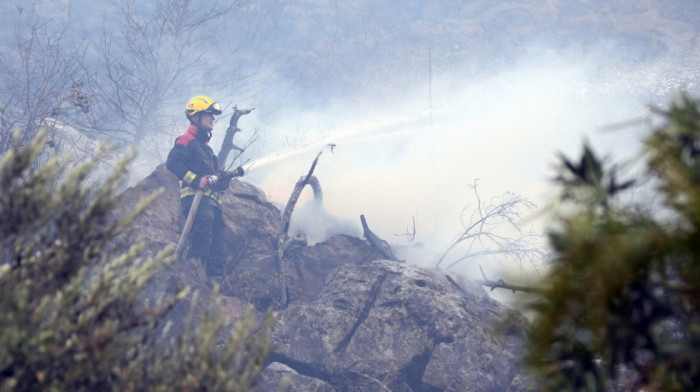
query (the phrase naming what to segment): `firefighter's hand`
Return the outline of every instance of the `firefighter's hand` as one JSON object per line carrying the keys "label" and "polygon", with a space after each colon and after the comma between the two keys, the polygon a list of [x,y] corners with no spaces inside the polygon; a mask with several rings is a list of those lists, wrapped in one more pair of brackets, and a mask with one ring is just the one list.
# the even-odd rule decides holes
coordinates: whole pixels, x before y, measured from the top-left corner
{"label": "firefighter's hand", "polygon": [[234,170],[234,174],[236,177],[240,177],[244,176],[245,172],[243,168],[240,166]]}
{"label": "firefighter's hand", "polygon": [[212,187],[217,181],[217,176],[207,175],[201,178],[198,185],[200,189],[206,190]]}

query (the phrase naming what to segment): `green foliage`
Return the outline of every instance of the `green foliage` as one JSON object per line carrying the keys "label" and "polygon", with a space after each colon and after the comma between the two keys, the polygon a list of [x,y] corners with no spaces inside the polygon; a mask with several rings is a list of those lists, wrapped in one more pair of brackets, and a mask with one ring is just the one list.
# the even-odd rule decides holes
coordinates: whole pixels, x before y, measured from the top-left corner
{"label": "green foliage", "polygon": [[530,339],[529,363],[539,376],[545,390],[605,391],[609,390],[694,391],[700,389],[700,155],[700,103],[684,94],[668,110],[657,112],[663,121],[646,140],[645,160],[648,169],[642,179],[654,186],[658,197],[666,208],[663,213],[616,201],[618,192],[630,186],[630,182],[617,183],[613,166],[610,170],[586,145],[579,165],[563,158],[558,179],[562,187],[562,198],[573,205],[558,217],[557,229],[549,234],[555,256],[552,267],[543,279],[538,298],[532,305],[535,312]]}
{"label": "green foliage", "polygon": [[168,311],[178,304],[185,305],[190,292],[186,289],[158,304],[143,305],[139,297],[157,269],[173,261],[172,246],[149,259],[140,256],[147,243],[140,241],[125,249],[119,248],[114,240],[147,206],[157,193],[142,201],[125,216],[117,216],[112,212],[120,201],[118,192],[129,157],[118,161],[112,174],[100,181],[89,180],[96,164],[108,151],[98,151],[94,160],[69,169],[62,175],[65,163],[52,156],[36,169],[34,164],[46,140],[46,133],[42,132],[27,148],[20,148],[18,143],[0,160],[0,217],[0,358],[0,391],[212,391],[216,390],[247,391],[252,388],[268,354],[271,315],[260,328],[251,309],[230,335],[222,334],[226,326],[216,289],[209,308],[197,313],[191,312],[188,326],[183,333],[168,337],[170,327],[165,321]]}

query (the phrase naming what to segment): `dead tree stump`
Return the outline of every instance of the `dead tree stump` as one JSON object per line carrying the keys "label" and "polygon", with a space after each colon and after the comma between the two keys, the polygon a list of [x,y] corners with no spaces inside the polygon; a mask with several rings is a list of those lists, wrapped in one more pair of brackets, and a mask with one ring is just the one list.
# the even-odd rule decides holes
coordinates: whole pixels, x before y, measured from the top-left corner
{"label": "dead tree stump", "polygon": [[277,258],[280,278],[281,304],[282,308],[286,307],[288,302],[288,292],[285,278],[286,274],[285,269],[284,252],[288,243],[288,232],[292,213],[304,187],[311,183],[315,197],[318,193],[319,198],[323,198],[320,192],[320,186],[317,179],[313,176],[313,172],[317,164],[319,158],[322,153],[322,151],[317,154],[306,176],[302,176],[295,186],[292,192],[282,215],[282,223],[277,243]]}
{"label": "dead tree stump", "polygon": [[242,130],[237,127],[238,120],[244,115],[249,113],[254,110],[254,108],[246,109],[239,109],[234,105],[234,113],[231,115],[230,122],[225,134],[220,151],[217,157],[218,163],[219,161],[220,170],[225,170],[226,160],[231,150],[235,150],[243,152],[244,148],[236,146],[233,142],[234,135]]}
{"label": "dead tree stump", "polygon": [[363,230],[364,236],[373,247],[378,250],[383,257],[387,259],[392,260],[399,261],[393,253],[389,244],[370,230],[365,218],[363,214],[360,217]]}

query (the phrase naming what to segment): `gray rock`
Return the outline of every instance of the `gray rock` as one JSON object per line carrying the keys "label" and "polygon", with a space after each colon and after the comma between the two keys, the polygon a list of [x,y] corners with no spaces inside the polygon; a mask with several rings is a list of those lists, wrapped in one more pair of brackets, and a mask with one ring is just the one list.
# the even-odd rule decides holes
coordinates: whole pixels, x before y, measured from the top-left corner
{"label": "gray rock", "polygon": [[386,388],[392,385],[404,385],[412,391],[436,390],[449,391],[505,391],[519,371],[518,362],[524,339],[525,318],[487,297],[468,298],[442,275],[388,260],[359,264],[347,264],[339,268],[315,301],[292,304],[278,315],[278,325],[274,334],[274,360],[286,364],[301,373],[312,374],[338,387],[340,381],[356,373],[378,380]]}
{"label": "gray rock", "polygon": [[532,376],[528,374],[524,373],[519,373],[513,380],[508,388],[506,392],[536,392],[540,390],[540,389],[536,387],[536,383]]}
{"label": "gray rock", "polygon": [[331,385],[319,379],[302,375],[298,373],[291,368],[283,364],[276,362],[272,362],[262,371],[257,390],[259,392],[285,392],[304,391],[333,392],[337,391]]}

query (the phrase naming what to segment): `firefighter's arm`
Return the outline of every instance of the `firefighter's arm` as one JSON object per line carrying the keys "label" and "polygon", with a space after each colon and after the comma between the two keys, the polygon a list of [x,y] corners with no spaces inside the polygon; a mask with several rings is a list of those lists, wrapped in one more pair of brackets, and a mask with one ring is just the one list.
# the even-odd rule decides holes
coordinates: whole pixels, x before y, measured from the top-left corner
{"label": "firefighter's arm", "polygon": [[188,169],[187,165],[185,163],[187,155],[186,148],[182,145],[176,143],[169,153],[166,162],[166,167],[180,179],[185,185],[195,187],[193,188],[207,189],[209,186],[208,176],[204,175],[205,176],[198,175]]}

